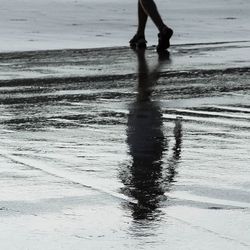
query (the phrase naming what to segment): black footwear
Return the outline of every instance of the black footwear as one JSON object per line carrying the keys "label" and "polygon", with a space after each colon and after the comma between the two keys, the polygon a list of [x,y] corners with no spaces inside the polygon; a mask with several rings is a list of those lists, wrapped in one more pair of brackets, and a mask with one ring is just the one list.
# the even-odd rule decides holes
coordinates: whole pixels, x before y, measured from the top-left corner
{"label": "black footwear", "polygon": [[168,49],[170,46],[170,38],[171,38],[173,34],[173,30],[170,28],[165,28],[163,31],[158,34],[158,40],[157,51],[160,51]]}
{"label": "black footwear", "polygon": [[146,41],[144,36],[140,36],[136,34],[129,42],[131,48],[146,48],[147,41]]}

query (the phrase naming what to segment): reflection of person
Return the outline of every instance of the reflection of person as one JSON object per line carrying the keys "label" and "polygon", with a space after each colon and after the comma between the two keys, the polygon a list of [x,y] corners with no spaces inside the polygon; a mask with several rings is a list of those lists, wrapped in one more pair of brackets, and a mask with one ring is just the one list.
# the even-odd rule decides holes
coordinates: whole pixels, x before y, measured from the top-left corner
{"label": "reflection of person", "polygon": [[167,147],[167,143],[162,129],[163,125],[161,109],[158,103],[151,100],[151,95],[154,83],[156,82],[159,74],[158,71],[164,61],[160,61],[153,72],[149,72],[144,54],[145,50],[137,50],[139,66],[138,81],[138,92],[136,100],[130,107],[129,111],[127,133],[127,142],[132,160],[131,164],[120,171],[120,177],[124,185],[123,193],[134,198],[138,202],[131,207],[134,219],[152,219],[157,215],[156,211],[162,198],[164,193],[169,189],[170,184],[174,179],[176,163],[180,156],[181,138],[181,122],[175,123],[179,125],[175,127],[175,138],[176,142],[173,151],[173,157],[169,165],[165,171],[162,161],[163,154]]}
{"label": "reflection of person", "polygon": [[173,34],[173,30],[166,25],[163,21],[158,11],[155,3],[154,0],[138,0],[138,29],[135,35],[130,41],[130,46],[133,47],[141,47],[145,48],[147,43],[145,39],[145,29],[148,17],[149,16],[152,20],[158,29],[159,30],[158,39],[158,43],[157,50],[159,51],[164,50],[169,48],[170,44],[169,40]]}

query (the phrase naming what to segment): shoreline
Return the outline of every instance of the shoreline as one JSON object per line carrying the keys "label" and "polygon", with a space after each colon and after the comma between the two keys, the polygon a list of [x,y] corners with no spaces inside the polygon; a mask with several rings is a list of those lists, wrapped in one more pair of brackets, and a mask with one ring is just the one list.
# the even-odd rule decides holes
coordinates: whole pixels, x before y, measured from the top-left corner
{"label": "shoreline", "polygon": [[[119,75],[123,76],[131,74],[135,74],[136,62],[135,51],[128,47],[125,46],[121,47],[112,47],[88,49],[74,49],[27,51],[0,53],[0,81],[20,79],[28,79],[59,78],[64,79],[89,77],[96,78],[109,75],[115,77]],[[248,69],[250,65],[248,57],[250,50],[250,41],[235,41],[231,42],[227,42],[204,43],[175,45],[171,46],[169,53],[170,59],[169,63],[162,68],[161,72],[175,73],[187,71],[190,72],[211,70],[240,69]],[[145,52],[148,58],[152,58],[152,62],[159,60],[159,56],[154,46],[149,46]]]}
{"label": "shoreline", "polygon": [[[117,45],[115,46],[92,47],[84,47],[86,48],[79,47],[73,48],[67,47],[63,48],[43,49],[20,50],[11,51],[13,50],[5,51],[0,51],[0,55],[11,54],[35,53],[38,52],[50,52],[71,51],[89,51],[98,50],[96,51],[103,50],[108,50],[112,49],[113,50],[117,49],[118,50],[120,49],[131,48],[127,45]],[[179,43],[171,44],[171,45],[168,51],[170,51],[175,48],[181,47],[211,45],[219,45],[241,43],[249,43],[250,41],[250,40],[246,39],[244,40],[232,40],[230,41],[226,40],[206,42],[188,43]],[[151,50],[156,48],[157,45],[149,45],[151,46],[147,46],[147,49]]]}

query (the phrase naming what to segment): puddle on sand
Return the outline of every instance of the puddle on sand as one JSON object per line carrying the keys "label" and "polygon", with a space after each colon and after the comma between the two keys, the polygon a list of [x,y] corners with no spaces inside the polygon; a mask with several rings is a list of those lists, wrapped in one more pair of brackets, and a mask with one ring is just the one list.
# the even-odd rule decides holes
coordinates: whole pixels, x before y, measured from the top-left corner
{"label": "puddle on sand", "polygon": [[[98,247],[98,235],[105,239],[116,236],[121,240],[119,244],[124,247],[129,238],[132,244],[140,246],[145,239],[149,242],[147,246],[160,247],[168,243],[178,242],[183,234],[183,242],[194,234],[204,238],[214,239],[214,234],[203,230],[206,226],[220,232],[226,229],[217,224],[200,217],[204,213],[217,219],[221,217],[229,229],[228,234],[242,242],[248,242],[243,233],[240,237],[228,223],[230,215],[243,221],[241,227],[245,225],[243,219],[246,215],[246,204],[250,203],[248,196],[249,168],[249,95],[248,70],[202,70],[179,72],[170,72],[166,70],[172,63],[167,54],[155,60],[155,66],[143,51],[133,54],[139,68],[131,75],[111,77],[87,78],[24,80],[7,82],[0,88],[1,130],[1,151],[2,179],[7,187],[13,191],[8,193],[18,203],[7,203],[22,215],[32,210],[32,214],[43,215],[46,222],[56,220],[50,210],[42,209],[20,202],[19,188],[24,193],[27,200],[48,199],[54,196],[72,195],[72,199],[78,201],[70,203],[63,199],[56,206],[55,215],[61,214],[66,208],[70,210],[64,218],[79,240],[91,235]],[[197,220],[200,224],[198,230],[192,216],[187,211],[197,211]],[[51,228],[57,230],[63,230],[57,222]],[[10,167],[19,178],[11,178]],[[106,225],[102,230],[103,234],[98,234],[99,225]],[[90,196],[80,195],[85,188]],[[220,242],[225,234],[219,234],[220,240],[210,242]],[[104,240],[104,246],[111,246]],[[30,225],[30,230],[34,229],[34,225]],[[91,209],[85,205],[89,202]],[[89,231],[88,236],[83,228]]]}

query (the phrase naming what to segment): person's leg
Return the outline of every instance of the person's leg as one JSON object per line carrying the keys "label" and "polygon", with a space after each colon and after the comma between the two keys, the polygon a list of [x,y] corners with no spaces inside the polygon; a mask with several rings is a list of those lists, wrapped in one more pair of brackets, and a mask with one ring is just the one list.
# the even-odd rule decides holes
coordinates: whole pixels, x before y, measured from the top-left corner
{"label": "person's leg", "polygon": [[145,30],[148,17],[147,13],[144,10],[139,0],[138,2],[138,28],[137,32],[138,36],[146,37],[145,36]]}
{"label": "person's leg", "polygon": [[173,30],[166,25],[163,21],[158,11],[155,3],[154,0],[139,0],[144,10],[152,20],[157,27],[159,31],[158,38],[159,38],[157,48],[158,51],[161,51],[166,49],[169,48],[170,44],[169,40],[173,34]]}
{"label": "person's leg", "polygon": [[145,30],[148,17],[147,13],[146,13],[141,5],[140,1],[138,0],[138,28],[136,33],[133,38],[129,41],[131,47],[133,48],[140,47],[145,48],[146,46],[147,41],[145,39]]}
{"label": "person's leg", "polygon": [[154,1],[152,0],[139,0],[141,5],[143,9],[152,20],[155,24],[160,32],[161,32],[167,27],[164,23],[159,13],[156,5]]}
{"label": "person's leg", "polygon": [[136,33],[133,38],[129,41],[130,45],[130,47],[135,48],[146,48],[146,44],[147,42],[145,39],[145,30],[148,17],[147,13],[146,13],[141,5],[140,1],[138,0],[138,28]]}

